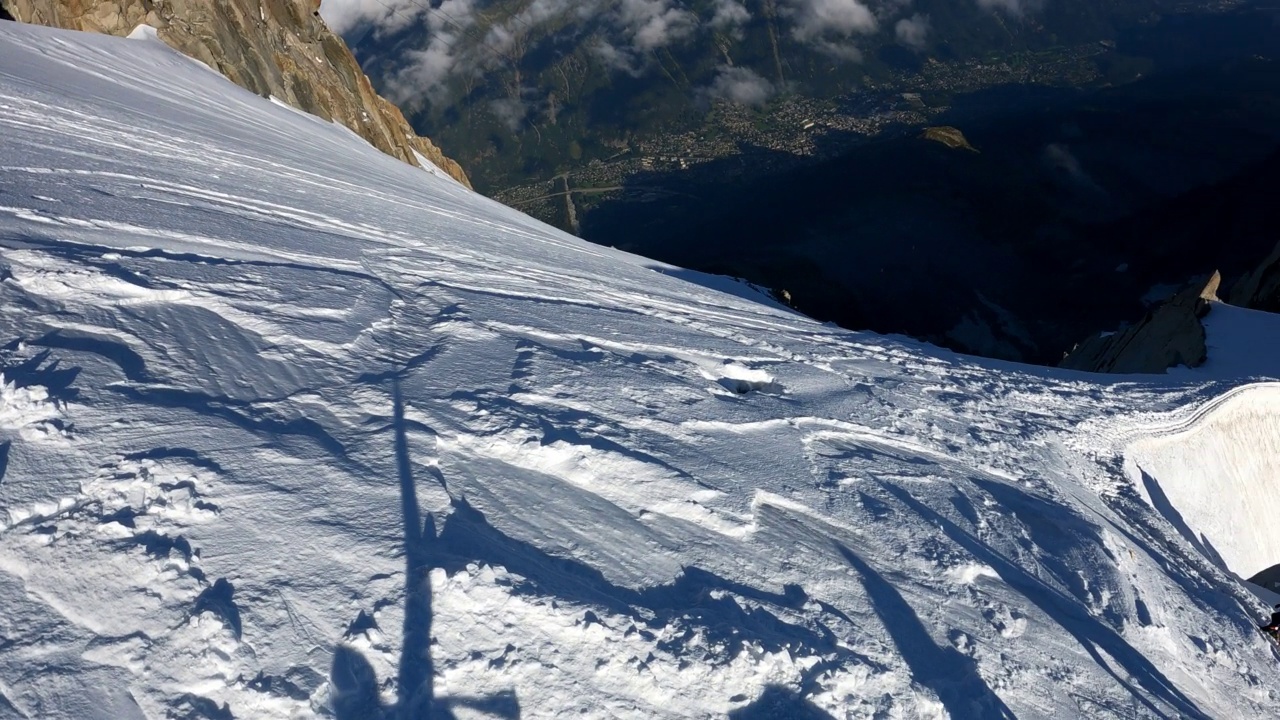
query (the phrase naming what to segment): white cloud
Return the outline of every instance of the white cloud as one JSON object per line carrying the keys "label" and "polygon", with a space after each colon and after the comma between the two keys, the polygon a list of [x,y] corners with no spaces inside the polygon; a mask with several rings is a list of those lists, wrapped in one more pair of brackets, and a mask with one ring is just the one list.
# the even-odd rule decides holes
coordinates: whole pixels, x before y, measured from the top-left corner
{"label": "white cloud", "polygon": [[699,21],[696,15],[680,7],[672,0],[622,0],[618,2],[603,0],[583,0],[577,9],[578,18],[584,24],[593,19],[601,19],[612,33],[599,34],[590,41],[590,50],[606,66],[636,76],[642,75],[650,65],[652,51],[689,39],[698,31]]}
{"label": "white cloud", "polygon": [[576,3],[571,0],[534,0],[518,14],[519,22],[531,27],[539,25],[572,9],[581,7],[583,3]]}
{"label": "white cloud", "polygon": [[874,9],[876,15],[881,21],[885,21],[894,17],[911,7],[913,0],[879,0]]}
{"label": "white cloud", "polygon": [[734,30],[745,24],[751,19],[751,15],[744,5],[736,0],[716,0],[714,11],[709,23],[712,28],[718,30]]}
{"label": "white cloud", "polygon": [[644,58],[636,58],[634,53],[625,48],[620,48],[603,39],[598,39],[590,48],[591,53],[608,68],[621,71],[636,77],[641,75],[645,67]]}
{"label": "white cloud", "polygon": [[879,20],[869,6],[857,0],[785,0],[782,12],[792,23],[791,35],[795,40],[807,44],[820,52],[841,60],[856,62],[862,59],[862,53],[853,41],[855,35],[871,35],[879,30]]}
{"label": "white cloud", "polygon": [[860,49],[850,42],[844,42],[828,40],[824,38],[820,38],[810,43],[816,50],[836,59],[854,63],[862,61],[863,55]]}
{"label": "white cloud", "polygon": [[[322,13],[335,30],[348,33],[366,26],[378,33],[402,29],[415,22],[425,29],[419,49],[401,52],[402,67],[386,83],[391,98],[406,105],[440,97],[455,79],[472,80],[482,77],[511,75],[510,68],[522,62],[531,35],[540,37],[539,28],[554,27],[562,39],[583,44],[605,66],[637,77],[653,70],[653,52],[713,31],[739,37],[753,16],[745,0],[710,0],[700,16],[688,9],[688,0],[524,0],[512,14],[489,17],[480,10],[486,0],[446,0],[435,8],[426,0],[325,0]],[[827,55],[847,61],[862,59],[855,39],[877,31],[880,23],[866,0],[778,0],[792,37]],[[715,97],[750,104],[763,103],[775,90],[760,78],[719,72],[707,90]],[[888,23],[890,3],[896,10],[911,0],[876,0]],[[981,2],[1029,2],[1034,0],[977,0]],[[511,108],[502,108],[502,117],[516,117]]]}
{"label": "white cloud", "polygon": [[372,24],[378,31],[392,31],[400,29],[416,21],[425,11],[425,4],[417,0],[324,0],[321,5],[320,12],[322,18],[331,29],[340,34],[346,33],[365,23]]}
{"label": "white cloud", "polygon": [[441,85],[448,79],[458,59],[444,42],[432,41],[425,49],[406,51],[407,64],[398,71],[388,84],[392,98],[402,102],[412,99],[421,92],[428,92]]}
{"label": "white cloud", "polygon": [[1036,11],[1043,5],[1042,0],[977,0],[977,4],[983,9],[993,12],[1000,11],[1012,17],[1020,17],[1027,13]]}
{"label": "white cloud", "polygon": [[895,26],[895,34],[899,43],[915,50],[923,50],[926,46],[930,25],[929,16],[916,13],[912,17],[900,19]]}
{"label": "white cloud", "polygon": [[705,89],[706,95],[712,99],[725,100],[739,104],[753,106],[761,105],[774,95],[775,89],[772,83],[745,67],[721,66],[717,70],[717,76],[711,85]]}
{"label": "white cloud", "polygon": [[1090,191],[1105,194],[1105,190],[1095,181],[1083,167],[1078,158],[1073,154],[1068,146],[1058,143],[1053,143],[1046,146],[1043,153],[1043,159],[1046,165],[1057,173],[1063,175],[1079,187]]}
{"label": "white cloud", "polygon": [[697,18],[693,13],[675,6],[668,0],[622,0],[616,15],[618,22],[631,36],[633,46],[639,51],[648,51],[663,47],[688,37],[692,34],[697,25]]}
{"label": "white cloud", "polygon": [[513,133],[518,132],[521,128],[530,110],[529,106],[521,100],[516,98],[504,98],[491,101],[490,109],[501,122]]}
{"label": "white cloud", "polygon": [[428,39],[425,48],[405,52],[407,63],[390,79],[388,86],[392,99],[402,103],[420,102],[424,93],[430,93],[440,88],[450,76],[456,73],[460,66],[465,69],[475,69],[474,63],[468,59],[460,41],[463,34],[475,23],[475,11],[474,0],[445,0],[437,10],[424,16]]}
{"label": "white cloud", "polygon": [[808,42],[832,36],[848,38],[856,34],[870,34],[878,31],[878,21],[869,7],[856,0],[787,0],[786,14],[792,19],[793,25],[791,33],[796,40]]}

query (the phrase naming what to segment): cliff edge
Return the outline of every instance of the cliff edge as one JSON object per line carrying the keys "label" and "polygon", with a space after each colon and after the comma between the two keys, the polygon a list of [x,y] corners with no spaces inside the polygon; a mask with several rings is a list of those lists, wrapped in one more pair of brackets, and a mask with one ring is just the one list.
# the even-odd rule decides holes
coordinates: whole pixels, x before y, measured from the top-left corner
{"label": "cliff edge", "polygon": [[377,94],[343,40],[330,30],[317,14],[318,0],[46,0],[0,0],[0,13],[22,22],[123,36],[143,22],[156,28],[160,38],[172,47],[212,67],[237,84],[263,96],[273,96],[297,108],[348,127],[383,152],[414,165],[420,165],[418,154],[469,188],[470,181],[458,163],[446,157],[429,139],[417,136],[398,108]]}
{"label": "cliff edge", "polygon": [[1209,278],[1193,284],[1151,312],[1138,323],[1118,332],[1100,333],[1080,343],[1062,361],[1059,367],[1096,372],[1119,373],[1162,373],[1174,366],[1196,367],[1204,363],[1207,353],[1205,332],[1201,320],[1210,310],[1213,302],[1218,300],[1217,293],[1221,280],[1220,274],[1215,271]]}

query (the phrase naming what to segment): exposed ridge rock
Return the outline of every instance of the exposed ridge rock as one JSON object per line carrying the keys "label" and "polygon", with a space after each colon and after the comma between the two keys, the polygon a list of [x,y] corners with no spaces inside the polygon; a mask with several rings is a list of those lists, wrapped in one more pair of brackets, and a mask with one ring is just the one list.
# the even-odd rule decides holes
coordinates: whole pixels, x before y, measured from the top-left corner
{"label": "exposed ridge rock", "polygon": [[1280,312],[1280,244],[1278,244],[1260,265],[1233,285],[1227,301],[1232,305],[1271,312]]}
{"label": "exposed ridge rock", "polygon": [[[1272,149],[1266,157],[1227,178],[1183,193],[1113,226],[1110,236],[1125,253],[1137,257],[1156,258],[1159,264],[1189,252],[1212,263],[1237,278],[1221,296],[1232,306],[1280,313],[1280,246],[1275,245],[1280,215],[1272,196],[1280,178],[1280,150]],[[1079,344],[1059,365],[1092,371],[1128,372],[1108,363],[1115,357],[1103,347],[1116,348],[1121,342],[1147,342],[1119,333],[1107,338],[1094,337]],[[1143,372],[1162,372],[1158,362],[1144,368]],[[1150,238],[1159,238],[1158,244],[1142,246],[1132,240],[1148,244]],[[1266,254],[1261,263],[1249,264],[1248,260]],[[1150,316],[1131,331],[1150,323]],[[1182,302],[1185,315],[1185,301],[1175,298],[1170,304]],[[1183,358],[1169,364],[1187,364]]]}
{"label": "exposed ridge rock", "polygon": [[420,165],[415,152],[470,188],[469,180],[460,166],[441,152],[429,139],[417,136],[398,109],[376,93],[343,40],[326,26],[317,14],[317,0],[61,0],[0,0],[0,9],[21,22],[125,36],[143,22],[157,28],[159,37],[172,47],[209,65],[237,84],[263,96],[273,96],[311,114],[343,124],[382,151],[411,164]]}
{"label": "exposed ridge rock", "polygon": [[1195,283],[1149,313],[1139,322],[1118,332],[1098,334],[1080,343],[1060,363],[1061,367],[1087,371],[1117,373],[1162,373],[1174,366],[1197,367],[1205,361],[1207,352],[1205,334],[1201,319],[1210,311],[1212,303],[1218,300],[1217,293],[1222,278],[1216,270],[1208,279]]}

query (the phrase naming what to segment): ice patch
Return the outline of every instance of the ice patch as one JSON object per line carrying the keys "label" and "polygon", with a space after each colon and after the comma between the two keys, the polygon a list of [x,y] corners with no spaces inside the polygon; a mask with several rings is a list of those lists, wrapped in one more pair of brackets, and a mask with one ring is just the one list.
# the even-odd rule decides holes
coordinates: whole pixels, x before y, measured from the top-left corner
{"label": "ice patch", "polygon": [[60,421],[62,412],[54,401],[50,399],[46,388],[37,385],[18,387],[16,382],[7,381],[0,373],[0,431],[15,432],[24,441],[39,442],[55,440],[64,441],[71,435]]}
{"label": "ice patch", "polygon": [[9,429],[19,428],[35,420],[45,419],[58,415],[57,410],[49,400],[47,389],[41,386],[30,386],[19,388],[15,382],[6,381],[2,373],[0,375],[0,428]]}

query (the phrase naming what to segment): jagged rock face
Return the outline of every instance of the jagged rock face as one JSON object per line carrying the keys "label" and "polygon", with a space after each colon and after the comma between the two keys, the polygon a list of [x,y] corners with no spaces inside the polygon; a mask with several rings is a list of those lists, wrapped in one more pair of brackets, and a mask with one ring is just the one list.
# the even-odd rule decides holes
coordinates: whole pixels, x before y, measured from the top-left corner
{"label": "jagged rock face", "polygon": [[1211,303],[1218,299],[1216,295],[1221,279],[1219,273],[1215,272],[1206,282],[1194,284],[1148,314],[1142,321],[1119,332],[1098,334],[1079,344],[1060,363],[1061,367],[1086,371],[1120,373],[1163,373],[1169,368],[1179,366],[1196,367],[1204,362],[1207,352],[1204,329],[1200,320],[1211,310]]}
{"label": "jagged rock face", "polygon": [[1280,244],[1278,244],[1268,257],[1256,268],[1233,286],[1228,297],[1228,302],[1233,305],[1275,313],[1280,311]]}
{"label": "jagged rock face", "polygon": [[[1222,296],[1229,305],[1275,313],[1280,311],[1280,245],[1276,245],[1280,215],[1273,197],[1280,180],[1280,150],[1272,149],[1262,160],[1224,181],[1200,187],[1116,225],[1111,236],[1123,244],[1125,238],[1159,238],[1158,252],[1181,256],[1210,248],[1212,261],[1236,279]],[[1097,335],[1079,344],[1060,364],[1065,367],[1106,372],[1159,372],[1176,364],[1194,364],[1194,358],[1201,354],[1203,330],[1189,321],[1189,298],[1180,296],[1170,301],[1159,322],[1153,325],[1155,313],[1127,331],[1104,337]],[[1148,356],[1149,362],[1136,371],[1129,360],[1119,362],[1118,350],[1127,343],[1131,347],[1123,353],[1129,359],[1158,345],[1181,350],[1167,353],[1169,364],[1162,366],[1159,356]],[[1270,252],[1259,264],[1250,264],[1247,259],[1261,256],[1270,248]]]}
{"label": "jagged rock face", "polygon": [[418,166],[415,151],[462,183],[471,186],[462,168],[438,149],[429,139],[417,136],[397,108],[376,93],[342,39],[328,29],[316,13],[319,3],[312,0],[69,0],[0,0],[0,8],[19,21],[124,36],[142,22],[154,26],[165,43],[221,72],[232,81],[260,95],[270,95],[317,116],[344,124],[383,152]]}

